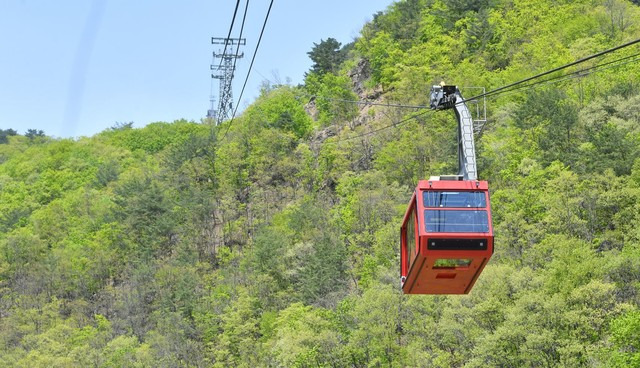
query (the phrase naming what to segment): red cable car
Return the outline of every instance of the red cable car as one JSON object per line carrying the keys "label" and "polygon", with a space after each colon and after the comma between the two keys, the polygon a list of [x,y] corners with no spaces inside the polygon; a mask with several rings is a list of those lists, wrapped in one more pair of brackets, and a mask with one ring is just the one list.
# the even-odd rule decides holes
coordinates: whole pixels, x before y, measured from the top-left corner
{"label": "red cable car", "polygon": [[473,119],[457,86],[440,85],[432,87],[430,99],[433,110],[454,109],[458,123],[458,154],[459,170],[458,175],[442,176],[420,181],[406,211],[401,229],[401,283],[403,292],[407,294],[468,294],[493,253],[494,241],[487,181],[478,181],[475,154]]}
{"label": "red cable car", "polygon": [[493,253],[493,234],[487,181],[449,180],[431,180],[423,180],[419,182],[405,214],[401,231],[401,261],[402,291],[407,294],[468,294]]}

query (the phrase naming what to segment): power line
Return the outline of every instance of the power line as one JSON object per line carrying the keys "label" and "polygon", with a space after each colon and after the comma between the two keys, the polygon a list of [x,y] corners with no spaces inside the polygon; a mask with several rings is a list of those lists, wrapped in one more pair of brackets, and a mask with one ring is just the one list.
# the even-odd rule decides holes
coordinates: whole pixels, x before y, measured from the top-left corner
{"label": "power line", "polygon": [[[569,79],[573,79],[589,75],[600,71],[625,65],[639,60],[640,53],[635,53],[635,54],[624,57],[600,64],[595,65],[591,67],[582,69],[566,74],[524,85],[489,96],[490,98],[507,93],[507,94],[516,92],[522,89],[530,88],[531,87],[542,84],[547,84],[558,83]],[[626,60],[628,61],[623,63],[620,62]]]}
{"label": "power line", "polygon": [[[584,73],[587,71],[598,68],[624,60],[634,58],[632,57],[640,56],[640,52],[636,54],[632,55],[588,68],[582,69],[568,74],[521,86],[520,87],[503,91],[501,90],[510,87],[508,86],[502,87],[498,89],[464,100],[466,102],[478,99],[481,97],[492,97],[505,93],[512,92],[540,84],[545,84],[550,81],[558,79],[565,80],[569,75],[580,74],[587,75],[592,73]],[[419,105],[397,104],[372,102],[367,100],[352,100],[328,97],[317,95],[303,94],[296,97],[303,97],[322,99],[331,101],[348,103],[360,105],[365,105],[401,108],[405,108],[420,109],[427,108],[430,106],[424,105]],[[523,83],[525,80],[513,83],[512,87]],[[549,72],[545,72],[544,74],[538,76],[538,77],[549,74]],[[526,79],[529,80],[533,79],[535,77],[531,77]]]}
{"label": "power line", "polygon": [[547,71],[524,79],[490,91],[470,98],[465,100],[465,102],[474,100],[491,95],[495,94],[498,92],[506,89],[541,77],[567,68],[587,61],[621,49],[635,44],[640,43],[640,39],[636,39],[636,40],[628,42],[624,44],[597,53],[578,60]]}
{"label": "power line", "polygon": [[380,106],[389,107],[399,108],[403,108],[420,109],[427,108],[430,106],[424,105],[414,105],[402,104],[380,103],[367,100],[352,100],[336,98],[327,97],[318,95],[303,94],[295,97],[300,97],[317,98],[331,101],[348,103],[360,105]]}
{"label": "power line", "polygon": [[[618,67],[633,62],[640,60],[640,53],[631,55],[583,69],[567,74],[524,85],[510,90],[505,90],[507,86],[498,88],[494,90],[457,103],[462,103],[483,97],[496,97],[504,93],[513,93],[524,88],[530,88],[538,85],[556,83],[569,79],[572,79],[592,74],[606,69]],[[389,128],[395,127],[434,110],[427,110],[404,119],[399,122],[388,125],[372,131],[363,133],[358,135],[338,140],[338,143],[359,138],[376,133]],[[617,47],[609,50],[616,50],[640,42],[640,39]],[[512,83],[512,87],[534,79],[531,77],[518,82]],[[536,78],[550,74],[549,71],[538,75]],[[583,62],[593,58],[593,57],[581,59]],[[577,65],[575,61],[572,65]],[[605,51],[598,54],[602,55]],[[497,92],[492,94],[489,92]],[[621,62],[626,60],[626,62]]]}
{"label": "power line", "polygon": [[[232,19],[229,29],[227,38],[228,40],[231,36],[232,30],[234,25],[237,13],[240,3],[241,0],[237,0]],[[226,52],[228,44],[226,42],[224,47],[222,55],[226,55]],[[219,69],[220,67],[221,69],[223,60],[221,59],[220,63],[218,67]]]}
{"label": "power line", "polygon": [[[246,0],[245,8],[241,26],[240,33],[238,39],[242,40],[242,36],[245,23],[249,4],[249,0]],[[236,47],[236,52],[233,65],[232,80],[234,75],[236,68],[235,70],[237,60],[239,56],[239,44],[237,48]]]}
{"label": "power line", "polygon": [[[616,68],[633,62],[640,61],[640,53],[632,55],[588,68],[583,69],[564,75],[529,84],[513,89],[501,92],[488,97],[490,98],[505,94],[513,94],[524,88],[539,88],[537,86],[559,83],[567,80],[579,78],[587,76],[607,69]],[[480,136],[487,124],[484,124],[478,133],[478,136]],[[624,60],[628,60],[625,62],[619,62]]]}
{"label": "power line", "polygon": [[225,138],[233,122],[239,106],[251,72],[258,50],[262,39],[274,0],[271,0],[265,18],[253,55],[240,95],[231,119],[228,124],[224,134],[221,139],[222,140]]}
{"label": "power line", "polygon": [[[246,40],[242,38],[248,10],[249,0],[246,0],[244,12],[238,38],[229,38],[230,34],[225,38],[220,38],[212,37],[212,44],[224,44],[224,51],[220,54],[213,53],[214,57],[218,57],[221,59],[218,66],[211,65],[211,70],[217,70],[219,74],[212,74],[211,96],[213,96],[213,79],[220,79],[220,88],[218,110],[213,110],[213,97],[211,97],[211,108],[207,113],[207,117],[214,118],[216,126],[229,117],[233,110],[233,98],[232,85],[235,75],[237,59],[244,57],[244,52],[240,55],[240,46],[246,44]],[[236,45],[235,55],[232,48],[230,54],[225,53],[229,44]],[[236,6],[230,30],[231,33],[237,14],[238,6]]]}
{"label": "power line", "polygon": [[[479,99],[485,97],[495,97],[501,94],[509,92],[511,93],[524,88],[530,88],[536,85],[554,83],[564,80],[594,73],[599,69],[604,69],[605,66],[616,67],[638,60],[637,59],[629,60],[627,63],[612,65],[621,61],[631,59],[636,56],[640,56],[640,53],[629,56],[608,62],[560,76],[529,84],[516,88],[511,88],[522,84],[565,69],[621,49],[640,43],[640,38],[609,49],[608,49],[561,66],[512,83],[458,102],[463,103]],[[432,111],[433,110],[425,110],[392,124],[367,132],[354,136],[338,140],[338,143],[355,139],[376,133],[380,131],[401,125],[409,121]],[[368,101],[361,101],[342,99],[337,99],[314,95],[309,95],[312,97],[318,97],[341,102],[376,105],[392,107],[419,108],[426,108],[427,106],[373,103]],[[263,25],[259,40],[250,65],[240,96],[242,96],[261,40],[269,15],[274,0],[272,0]],[[234,113],[222,139],[226,136],[234,119],[238,106],[236,106]]]}
{"label": "power line", "polygon": [[434,112],[434,110],[425,110],[415,114],[402,120],[386,126],[367,132],[354,136],[345,138],[343,139],[339,139],[337,143],[338,143],[355,139],[369,135],[375,134],[383,130],[390,129],[388,128],[396,127],[425,114]]}

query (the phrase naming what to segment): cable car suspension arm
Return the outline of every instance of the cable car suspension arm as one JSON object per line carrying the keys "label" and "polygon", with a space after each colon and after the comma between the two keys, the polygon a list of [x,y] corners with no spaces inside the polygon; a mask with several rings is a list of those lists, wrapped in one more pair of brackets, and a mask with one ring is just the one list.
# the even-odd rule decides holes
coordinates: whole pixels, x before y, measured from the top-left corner
{"label": "cable car suspension arm", "polygon": [[458,124],[458,156],[459,170],[458,175],[465,180],[477,180],[477,172],[473,123],[473,118],[457,86],[443,85],[436,85],[432,87],[430,95],[430,106],[432,110],[437,110],[454,109]]}

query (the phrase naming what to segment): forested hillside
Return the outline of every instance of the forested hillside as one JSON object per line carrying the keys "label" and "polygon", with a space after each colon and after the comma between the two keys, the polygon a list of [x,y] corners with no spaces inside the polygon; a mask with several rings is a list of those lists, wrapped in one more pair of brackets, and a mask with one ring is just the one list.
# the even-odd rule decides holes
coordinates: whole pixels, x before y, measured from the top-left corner
{"label": "forested hillside", "polygon": [[[265,85],[258,99],[233,121],[217,126],[192,122],[154,123],[138,130],[122,123],[93,137],[55,140],[39,132],[23,135],[9,129],[0,136],[0,363],[7,367],[640,367],[640,59],[640,46],[629,47],[552,75],[549,82],[488,98],[488,121],[477,144],[480,178],[490,181],[496,252],[469,296],[402,296],[399,285],[399,226],[417,179],[456,172],[455,120],[452,112],[426,112],[384,104],[427,105],[430,87],[443,81],[463,87],[486,87],[488,91],[640,37],[640,6],[625,0],[402,0],[374,16],[353,44],[343,45],[328,37],[309,48],[314,65],[301,86]],[[479,90],[461,89],[466,97]]]}

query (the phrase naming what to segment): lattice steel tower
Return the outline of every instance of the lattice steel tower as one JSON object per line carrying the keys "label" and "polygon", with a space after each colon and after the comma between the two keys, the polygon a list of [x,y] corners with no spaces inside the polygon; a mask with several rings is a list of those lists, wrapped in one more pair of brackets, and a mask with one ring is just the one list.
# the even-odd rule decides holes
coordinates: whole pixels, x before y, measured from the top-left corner
{"label": "lattice steel tower", "polygon": [[[224,50],[216,51],[213,52],[213,58],[214,62],[211,66],[212,73],[211,77],[219,80],[218,110],[213,110],[214,100],[211,96],[211,109],[208,110],[207,117],[215,119],[217,125],[230,118],[233,110],[232,83],[235,71],[235,61],[244,56],[244,53],[239,53],[239,47],[246,44],[246,39],[242,38],[227,38],[211,37],[211,44],[224,45]],[[219,58],[220,62],[216,63]]]}

